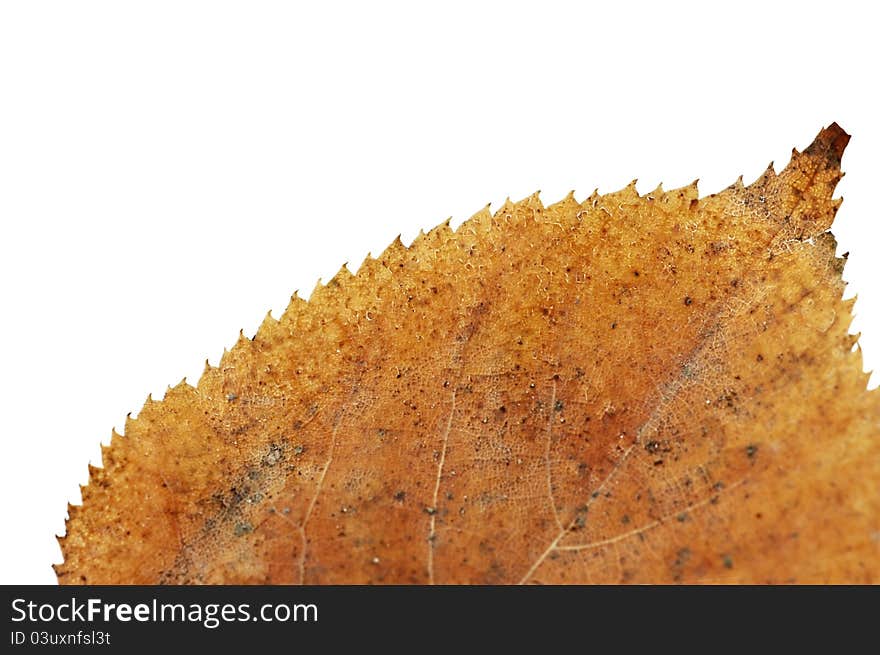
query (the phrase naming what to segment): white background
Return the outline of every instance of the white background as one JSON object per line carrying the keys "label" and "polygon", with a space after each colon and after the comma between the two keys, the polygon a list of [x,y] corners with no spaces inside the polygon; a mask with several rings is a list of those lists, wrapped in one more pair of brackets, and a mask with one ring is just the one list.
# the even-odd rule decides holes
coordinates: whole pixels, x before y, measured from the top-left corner
{"label": "white background", "polygon": [[496,206],[540,189],[547,204],[575,188],[577,198],[618,189],[637,176],[639,191],[684,185],[699,176],[702,194],[718,191],[742,173],[749,183],[774,159],[778,170],[823,127],[835,120],[852,134],[839,191],[846,199],[834,228],[842,251],[852,252],[844,275],[859,298],[856,321],[868,370],[880,363],[880,235],[877,206],[880,141],[877,22],[868,2],[646,4],[504,3],[315,3],[310,9],[290,2],[27,2],[0,4],[0,336],[2,583],[53,583],[67,501],[78,502],[87,462],[100,463],[99,443],[152,393],[155,399],[183,377],[196,381],[207,357],[214,364],[242,329],[251,336],[270,307],[278,317],[295,288],[307,297],[319,277],[329,279],[346,260],[355,271],[369,250],[377,254],[400,232],[404,242],[451,215],[454,226],[489,202]]}

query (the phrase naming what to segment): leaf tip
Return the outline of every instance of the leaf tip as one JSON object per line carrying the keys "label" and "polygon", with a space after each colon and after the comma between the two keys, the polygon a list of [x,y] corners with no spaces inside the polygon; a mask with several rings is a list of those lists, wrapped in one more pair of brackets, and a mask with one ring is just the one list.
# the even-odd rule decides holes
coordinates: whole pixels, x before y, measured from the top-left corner
{"label": "leaf tip", "polygon": [[822,129],[811,144],[804,152],[805,155],[825,159],[828,165],[834,167],[839,167],[844,151],[848,144],[851,137],[848,133],[841,128],[838,123],[833,122],[827,127]]}

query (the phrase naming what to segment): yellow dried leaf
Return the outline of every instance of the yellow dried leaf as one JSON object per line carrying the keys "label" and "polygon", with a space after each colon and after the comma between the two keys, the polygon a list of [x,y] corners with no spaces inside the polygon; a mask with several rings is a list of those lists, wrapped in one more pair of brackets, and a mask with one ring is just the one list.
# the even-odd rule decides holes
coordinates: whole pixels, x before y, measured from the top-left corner
{"label": "yellow dried leaf", "polygon": [[835,123],[778,175],[771,168],[749,187],[738,182],[721,192],[699,199],[696,185],[639,196],[634,186],[579,202],[571,195],[546,208],[536,196],[473,216],[453,232],[446,223],[417,238],[409,248],[396,241],[354,275],[344,268],[306,302],[295,297],[279,321],[268,316],[253,339],[244,338],[193,386],[181,382],[159,402],[150,401],[104,452],[104,468],[93,468],[81,507],[72,507],[57,577],[61,583],[301,583],[880,582],[880,406],[876,392],[868,392],[855,337],[848,334],[853,301],[845,301],[831,224],[840,201],[832,199],[848,137]]}

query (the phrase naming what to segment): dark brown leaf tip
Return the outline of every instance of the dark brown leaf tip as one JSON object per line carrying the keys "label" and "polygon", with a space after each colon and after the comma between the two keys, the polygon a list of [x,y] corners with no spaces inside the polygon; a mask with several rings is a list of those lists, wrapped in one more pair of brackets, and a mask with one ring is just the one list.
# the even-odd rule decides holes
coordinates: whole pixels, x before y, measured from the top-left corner
{"label": "dark brown leaf tip", "polygon": [[752,191],[767,200],[768,214],[774,217],[779,226],[776,241],[780,244],[792,239],[802,239],[815,236],[831,228],[840,200],[833,197],[836,186],[843,176],[841,169],[841,159],[850,137],[836,122],[821,130],[811,144],[801,153],[794,149],[790,162],[777,177],[772,176],[760,178]]}
{"label": "dark brown leaf tip", "polygon": [[843,153],[850,139],[850,135],[843,130],[835,121],[831,125],[821,130],[811,145],[806,149],[804,154],[817,159],[825,159],[829,168],[839,168]]}

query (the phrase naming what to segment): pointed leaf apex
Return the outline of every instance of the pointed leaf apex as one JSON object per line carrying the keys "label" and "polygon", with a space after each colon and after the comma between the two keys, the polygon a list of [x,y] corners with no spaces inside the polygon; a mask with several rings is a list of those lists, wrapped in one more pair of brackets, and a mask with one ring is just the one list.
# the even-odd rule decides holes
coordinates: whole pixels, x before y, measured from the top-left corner
{"label": "pointed leaf apex", "polygon": [[834,122],[826,128],[822,129],[811,144],[805,149],[804,154],[813,157],[825,157],[828,167],[839,167],[843,153],[850,140],[850,135],[846,132],[835,122]]}

